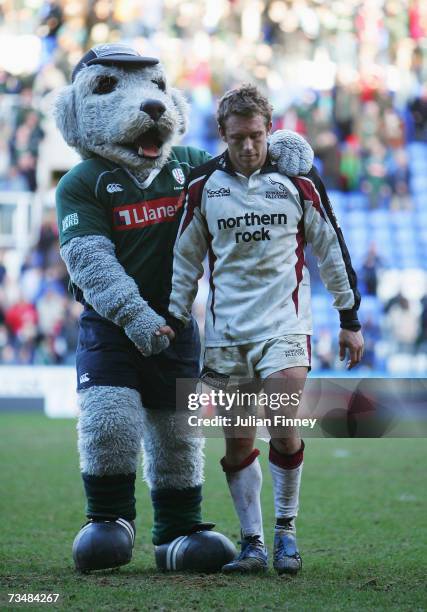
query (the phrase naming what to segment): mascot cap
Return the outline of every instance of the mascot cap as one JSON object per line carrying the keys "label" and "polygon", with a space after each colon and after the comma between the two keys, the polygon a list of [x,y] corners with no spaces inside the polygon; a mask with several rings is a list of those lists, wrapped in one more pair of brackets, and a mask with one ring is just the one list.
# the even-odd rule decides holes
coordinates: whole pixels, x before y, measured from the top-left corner
{"label": "mascot cap", "polygon": [[83,69],[94,64],[111,65],[131,65],[135,67],[153,66],[160,62],[157,58],[142,56],[134,49],[127,45],[118,43],[106,44],[98,45],[89,50],[81,59],[75,67],[72,73],[72,81],[73,83],[78,73]]}

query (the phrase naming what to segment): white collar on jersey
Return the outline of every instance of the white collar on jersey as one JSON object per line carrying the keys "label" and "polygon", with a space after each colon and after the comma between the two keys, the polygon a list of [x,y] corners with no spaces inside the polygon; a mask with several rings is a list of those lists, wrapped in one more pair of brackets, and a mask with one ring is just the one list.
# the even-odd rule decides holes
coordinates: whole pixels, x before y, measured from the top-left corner
{"label": "white collar on jersey", "polygon": [[145,180],[141,182],[134,174],[126,168],[124,168],[125,170],[131,178],[139,188],[144,189],[148,188],[160,172],[161,172],[162,168],[159,168],[153,169]]}

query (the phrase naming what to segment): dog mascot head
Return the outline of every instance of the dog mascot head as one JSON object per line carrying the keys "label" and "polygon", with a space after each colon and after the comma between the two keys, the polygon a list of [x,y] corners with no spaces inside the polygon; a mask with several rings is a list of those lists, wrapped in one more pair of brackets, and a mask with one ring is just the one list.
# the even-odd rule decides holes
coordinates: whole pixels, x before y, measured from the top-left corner
{"label": "dog mascot head", "polygon": [[152,169],[162,168],[170,153],[172,146],[185,131],[187,122],[187,103],[179,91],[169,86],[163,67],[156,58],[140,56],[134,49],[123,44],[110,44],[94,47],[84,56],[73,71],[71,85],[62,90],[56,102],[55,115],[58,126],[67,144],[76,149],[84,159],[96,155],[110,160],[128,169],[140,180],[144,180]]}

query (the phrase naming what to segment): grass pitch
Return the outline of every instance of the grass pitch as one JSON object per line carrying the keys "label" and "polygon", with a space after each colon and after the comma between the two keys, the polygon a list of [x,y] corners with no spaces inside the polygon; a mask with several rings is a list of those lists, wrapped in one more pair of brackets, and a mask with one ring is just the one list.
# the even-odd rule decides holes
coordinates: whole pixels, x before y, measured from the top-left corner
{"label": "grass pitch", "polygon": [[[155,569],[150,541],[151,507],[145,485],[138,483],[137,543],[132,563],[118,570],[83,576],[74,573],[71,556],[71,546],[75,533],[83,522],[84,499],[78,470],[75,423],[69,420],[50,420],[40,415],[0,415],[0,457],[1,463],[0,609],[28,607],[46,609],[46,604],[8,604],[8,593],[60,593],[54,609],[130,611],[149,610],[242,610],[425,610],[427,606],[425,584],[427,551],[426,514],[426,445],[423,439],[337,440],[307,440],[298,531],[300,548],[304,563],[301,575],[295,578],[278,577],[271,571],[263,577],[244,577],[158,574]],[[208,440],[206,482],[204,493],[204,518],[216,521],[218,529],[235,541],[238,537],[238,526],[218,461],[222,454],[222,440]],[[267,445],[260,441],[265,484],[263,491],[264,523],[268,545],[271,552],[273,516],[272,493],[267,464]]]}

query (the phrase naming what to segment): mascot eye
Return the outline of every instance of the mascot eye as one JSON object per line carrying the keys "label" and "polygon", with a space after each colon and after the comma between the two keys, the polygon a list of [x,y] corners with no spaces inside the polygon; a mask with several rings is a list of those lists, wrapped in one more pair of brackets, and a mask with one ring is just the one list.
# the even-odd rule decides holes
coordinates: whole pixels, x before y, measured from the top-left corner
{"label": "mascot eye", "polygon": [[116,89],[118,81],[115,77],[107,76],[103,76],[98,79],[92,93],[99,95],[102,95],[110,93]]}
{"label": "mascot eye", "polygon": [[166,84],[164,80],[163,79],[159,79],[157,80],[152,80],[152,84],[153,82],[162,92],[166,91]]}

